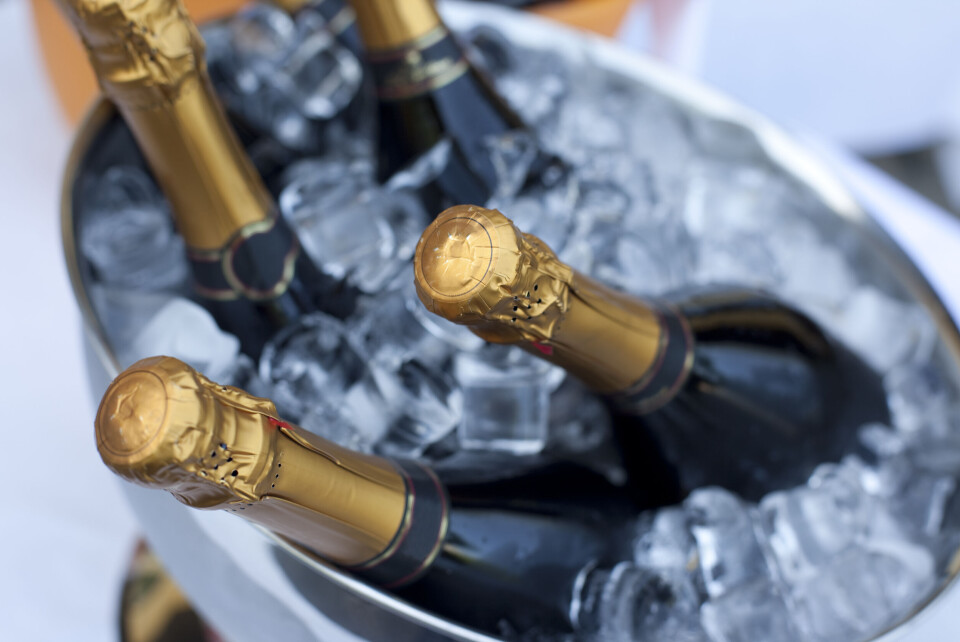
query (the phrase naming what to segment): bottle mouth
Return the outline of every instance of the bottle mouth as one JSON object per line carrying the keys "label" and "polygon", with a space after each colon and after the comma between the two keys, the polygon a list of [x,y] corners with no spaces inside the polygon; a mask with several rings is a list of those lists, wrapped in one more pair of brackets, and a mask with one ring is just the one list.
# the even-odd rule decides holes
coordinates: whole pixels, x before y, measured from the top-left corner
{"label": "bottle mouth", "polygon": [[522,234],[502,212],[469,205],[461,205],[446,210],[427,228],[421,238],[414,256],[416,286],[419,298],[428,310],[455,323],[469,326],[472,331],[488,341],[503,343],[522,341],[540,341],[550,336],[567,307],[572,270],[558,260],[555,254],[536,237]]}
{"label": "bottle mouth", "polygon": [[435,298],[447,301],[461,301],[470,299],[476,292],[487,285],[500,252],[500,233],[495,224],[487,214],[489,210],[471,206],[457,206],[444,211],[427,229],[422,236],[416,252],[416,272],[417,282],[425,292]]}
{"label": "bottle mouth", "polygon": [[102,454],[106,457],[113,456],[126,459],[149,447],[158,437],[165,423],[167,406],[167,396],[164,384],[156,374],[142,370],[135,370],[119,377],[113,382],[102,400],[96,426],[97,438]]}

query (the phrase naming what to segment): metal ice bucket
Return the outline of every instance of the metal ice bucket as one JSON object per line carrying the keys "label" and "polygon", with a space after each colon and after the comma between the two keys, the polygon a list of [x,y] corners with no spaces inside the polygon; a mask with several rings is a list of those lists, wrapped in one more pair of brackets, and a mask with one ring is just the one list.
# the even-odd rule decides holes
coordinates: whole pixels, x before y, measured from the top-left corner
{"label": "metal ice bucket", "polygon": [[[369,586],[301,552],[296,547],[225,513],[196,511],[184,507],[167,494],[124,484],[124,489],[150,543],[201,614],[230,640],[368,640],[389,642],[448,640],[493,641],[497,639],[434,615]],[[454,29],[486,24],[501,30],[509,39],[547,49],[562,43],[582,48],[598,65],[609,68],[692,111],[750,130],[773,163],[815,191],[829,205],[841,225],[849,226],[894,277],[905,296],[923,305],[940,334],[937,349],[953,380],[960,381],[960,331],[926,280],[892,239],[865,213],[847,190],[822,163],[766,120],[689,80],[673,74],[611,43],[528,15],[497,8],[466,3],[443,5],[444,15]],[[88,369],[92,394],[97,399],[119,370],[118,359],[88,296],[92,270],[78,253],[74,212],[79,194],[77,177],[115,159],[133,143],[121,134],[120,119],[111,105],[101,100],[80,127],[65,174],[62,195],[62,232],[67,265],[88,336]],[[947,582],[941,584],[922,607],[880,638],[886,640],[910,634],[909,620],[952,591],[959,564],[953,563]]]}

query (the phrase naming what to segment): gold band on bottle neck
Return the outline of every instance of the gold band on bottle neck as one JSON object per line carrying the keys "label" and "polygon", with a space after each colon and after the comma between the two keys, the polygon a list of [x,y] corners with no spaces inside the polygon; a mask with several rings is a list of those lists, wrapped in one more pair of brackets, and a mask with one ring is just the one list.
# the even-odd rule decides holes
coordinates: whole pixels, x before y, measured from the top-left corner
{"label": "gold band on bottle neck", "polygon": [[245,226],[270,218],[275,209],[273,200],[236,137],[210,84],[204,58],[204,43],[179,0],[58,0],[81,36],[104,93],[114,101],[132,131],[157,180],[172,206],[179,231],[193,250],[218,251]]}
{"label": "gold band on bottle neck", "polygon": [[432,0],[350,0],[356,12],[358,27],[366,49],[373,53],[407,48],[434,31],[443,24]]}
{"label": "gold band on bottle neck", "polygon": [[424,231],[415,253],[415,277],[418,296],[430,311],[469,328],[479,336],[491,342],[516,344],[563,367],[602,393],[626,391],[650,372],[662,350],[663,329],[657,312],[644,302],[612,290],[565,265],[542,241],[531,235],[521,233],[501,212],[463,204],[446,210]]}
{"label": "gold band on bottle neck", "polygon": [[198,508],[229,510],[308,547],[335,563],[349,566],[362,565],[389,550],[408,521],[408,490],[400,473],[386,460],[354,453],[278,419],[271,401],[250,396],[239,389],[215,384],[174,358],[156,357],[136,363],[115,379],[104,395],[96,417],[97,447],[105,464],[121,477],[141,485],[169,490],[180,502]]}

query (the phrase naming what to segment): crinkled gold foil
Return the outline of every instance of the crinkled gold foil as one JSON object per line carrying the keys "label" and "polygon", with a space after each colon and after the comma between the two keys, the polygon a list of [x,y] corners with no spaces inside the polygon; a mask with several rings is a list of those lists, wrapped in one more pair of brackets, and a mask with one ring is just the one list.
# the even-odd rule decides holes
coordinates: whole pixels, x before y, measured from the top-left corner
{"label": "crinkled gold foil", "polygon": [[274,214],[275,204],[232,129],[210,83],[205,67],[203,41],[178,0],[58,0],[82,37],[102,88],[117,106],[129,126],[172,207],[178,230],[192,250],[221,251],[244,227],[262,222]]}
{"label": "crinkled gold foil", "polygon": [[572,270],[558,261],[552,251],[536,238],[519,232],[510,220],[498,211],[465,205],[447,209],[424,231],[415,253],[415,275],[419,298],[429,310],[457,323],[470,326],[478,335],[489,341],[501,343],[548,340],[566,309]]}
{"label": "crinkled gold foil", "polygon": [[204,43],[179,0],[58,0],[80,35],[104,92],[114,101],[142,108],[177,99],[187,79],[195,76],[204,65]]}
{"label": "crinkled gold foil", "polygon": [[539,238],[520,232],[502,212],[463,204],[442,212],[422,235],[415,253],[415,278],[418,295],[427,309],[456,323],[467,326],[479,336],[493,343],[514,343],[565,368],[598,391],[610,393],[629,389],[652,367],[661,349],[662,328],[656,312],[643,301],[614,291],[566,266]]}
{"label": "crinkled gold foil", "polygon": [[385,461],[354,453],[279,420],[273,403],[235,388],[217,385],[174,358],[157,357],[137,362],[116,378],[104,395],[96,417],[97,446],[105,464],[118,475],[137,484],[169,491],[181,502],[197,508],[228,510],[299,542],[338,564],[358,565],[387,550],[406,517],[407,491],[402,476]]}
{"label": "crinkled gold foil", "polygon": [[372,52],[379,52],[413,46],[418,40],[429,34],[443,24],[434,5],[434,0],[349,0],[356,11],[358,27],[366,49]]}

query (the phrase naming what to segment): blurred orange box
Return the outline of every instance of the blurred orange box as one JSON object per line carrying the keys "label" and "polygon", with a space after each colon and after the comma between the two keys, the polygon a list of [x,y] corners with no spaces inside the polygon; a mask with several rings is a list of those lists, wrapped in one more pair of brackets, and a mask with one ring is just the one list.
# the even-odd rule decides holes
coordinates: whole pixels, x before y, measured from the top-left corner
{"label": "blurred orange box", "polygon": [[[80,43],[52,0],[31,0],[34,19],[45,64],[64,112],[71,123],[78,122],[97,93],[96,82]],[[535,13],[608,36],[614,35],[633,0],[566,0],[561,2],[551,2],[531,10]],[[250,0],[183,0],[192,18],[198,22],[227,15]]]}

